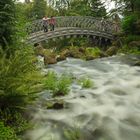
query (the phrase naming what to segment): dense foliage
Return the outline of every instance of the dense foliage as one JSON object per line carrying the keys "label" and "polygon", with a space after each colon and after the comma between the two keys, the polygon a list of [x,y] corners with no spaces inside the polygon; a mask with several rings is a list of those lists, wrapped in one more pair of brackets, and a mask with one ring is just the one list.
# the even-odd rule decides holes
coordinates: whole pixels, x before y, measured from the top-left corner
{"label": "dense foliage", "polygon": [[0,54],[0,97],[0,108],[5,108],[9,107],[12,108],[24,106],[31,101],[31,98],[35,96],[33,95],[34,91],[34,87],[39,81],[39,75],[33,61],[34,61],[33,55],[30,53],[32,53],[29,49],[24,49],[16,51],[14,55],[11,55],[9,59],[6,58],[5,53],[1,51]]}
{"label": "dense foliage", "polygon": [[69,88],[71,84],[72,80],[71,77],[64,75],[63,75],[59,77],[56,73],[52,72],[48,72],[45,82],[45,85],[46,89],[51,91],[54,97],[57,96],[67,95],[70,89]]}
{"label": "dense foliage", "polygon": [[[103,17],[107,18],[107,12],[103,3],[99,0],[35,0],[31,1],[29,0],[25,0],[25,3],[19,3],[13,0],[1,0],[0,3],[0,71],[0,136],[0,140],[18,140],[17,136],[21,135],[26,129],[30,127],[26,116],[27,110],[27,106],[32,104],[35,100],[37,96],[36,92],[37,93],[45,88],[51,92],[53,97],[65,95],[69,94],[72,78],[68,76],[64,75],[60,76],[53,72],[48,72],[47,76],[42,78],[42,76],[36,66],[37,61],[34,54],[33,48],[24,43],[27,36],[25,30],[26,24],[30,24],[30,21],[37,19],[42,19],[45,15],[49,16],[84,16]],[[123,17],[122,21],[121,19],[122,31],[121,36],[123,40],[123,46],[120,50],[120,52],[127,53],[136,53],[140,54],[140,0],[112,0],[116,2],[115,12],[120,13]],[[103,52],[98,48],[97,49],[97,44],[94,44],[92,39],[78,38],[79,39],[71,38],[69,39],[59,40],[47,42],[46,47],[56,49],[57,53],[63,50],[60,54],[64,55],[68,49],[68,56],[72,56],[76,58],[81,58],[85,60],[88,60],[101,57]],[[73,140],[81,138],[79,131],[75,132],[69,130],[64,132],[64,136],[68,139]],[[78,80],[82,88],[89,88],[93,87],[93,82],[87,78]],[[65,46],[66,50],[64,50]]]}
{"label": "dense foliage", "polygon": [[12,129],[9,127],[8,126],[6,127],[3,122],[0,122],[0,139],[3,140],[18,140],[15,133],[14,133],[13,129]]}
{"label": "dense foliage", "polygon": [[14,2],[11,0],[1,0],[0,3],[0,46],[2,46],[5,50],[5,46],[7,45],[11,45],[12,42],[13,44],[12,39],[14,29],[15,19],[15,11]]}
{"label": "dense foliage", "polygon": [[33,5],[32,11],[30,12],[32,12],[32,16],[36,19],[39,19],[45,16],[46,12],[45,14],[46,10],[46,4],[45,0],[34,0]]}

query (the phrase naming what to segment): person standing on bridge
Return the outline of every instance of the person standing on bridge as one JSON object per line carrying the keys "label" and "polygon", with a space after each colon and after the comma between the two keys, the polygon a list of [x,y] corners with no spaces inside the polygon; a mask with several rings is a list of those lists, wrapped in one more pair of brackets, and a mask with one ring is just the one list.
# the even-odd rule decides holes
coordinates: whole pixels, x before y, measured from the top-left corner
{"label": "person standing on bridge", "polygon": [[43,19],[43,24],[44,32],[48,32],[48,19],[46,15]]}
{"label": "person standing on bridge", "polygon": [[54,29],[56,22],[55,18],[52,16],[51,17],[49,20],[50,30],[53,31],[54,31]]}

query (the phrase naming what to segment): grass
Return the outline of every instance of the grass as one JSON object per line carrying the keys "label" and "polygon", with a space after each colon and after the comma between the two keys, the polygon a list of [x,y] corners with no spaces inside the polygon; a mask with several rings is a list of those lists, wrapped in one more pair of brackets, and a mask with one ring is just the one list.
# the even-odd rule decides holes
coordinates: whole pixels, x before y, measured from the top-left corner
{"label": "grass", "polygon": [[88,56],[99,57],[101,53],[101,50],[98,48],[86,48],[86,53],[85,51],[86,56]]}
{"label": "grass", "polygon": [[80,131],[80,128],[75,127],[72,129],[65,129],[64,131],[64,135],[66,139],[67,140],[80,140],[82,137],[82,135]]}
{"label": "grass", "polygon": [[130,47],[126,45],[125,45],[120,49],[119,49],[118,53],[131,54],[140,54],[140,52],[139,48],[135,47]]}
{"label": "grass", "polygon": [[94,84],[89,78],[82,78],[78,80],[78,82],[82,87],[83,88],[91,88],[95,85]]}
{"label": "grass", "polygon": [[8,126],[5,126],[3,122],[1,120],[0,123],[0,140],[19,140],[16,136],[15,131],[14,133],[13,129]]}
{"label": "grass", "polygon": [[72,82],[72,78],[68,76],[64,75],[66,74],[60,76],[60,77],[54,72],[53,71],[49,71],[45,80],[45,81],[44,85],[46,89],[51,91],[53,95],[53,97],[58,96],[66,95],[68,94],[70,89],[69,88]]}

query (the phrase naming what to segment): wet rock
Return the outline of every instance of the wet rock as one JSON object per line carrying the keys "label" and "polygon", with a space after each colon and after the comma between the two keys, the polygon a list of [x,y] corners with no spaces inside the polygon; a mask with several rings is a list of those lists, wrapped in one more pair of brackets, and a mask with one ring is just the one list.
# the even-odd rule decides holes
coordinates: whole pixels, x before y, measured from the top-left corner
{"label": "wet rock", "polygon": [[140,41],[133,41],[129,43],[128,46],[132,48],[132,47],[135,48],[133,47],[137,48],[140,48]]}
{"label": "wet rock", "polygon": [[95,58],[94,56],[86,56],[85,58],[87,61],[92,60],[96,59]]}
{"label": "wet rock", "polygon": [[62,51],[61,54],[62,55],[66,56],[64,57],[69,57],[70,56],[69,49],[66,49]]}
{"label": "wet rock", "polygon": [[78,47],[70,47],[67,51],[68,58],[69,57],[78,58],[82,58],[83,54],[80,52]]}
{"label": "wet rock", "polygon": [[50,106],[47,107],[47,109],[59,109],[57,110],[62,109],[64,108],[64,104],[63,103],[59,103],[57,102],[55,103],[54,103]]}
{"label": "wet rock", "polygon": [[56,57],[52,56],[44,56],[44,65],[50,64],[54,64],[57,63]]}
{"label": "wet rock", "polygon": [[49,101],[49,100],[44,103],[42,103],[42,107],[49,109],[63,109],[64,108],[64,104],[63,100],[51,100]]}
{"label": "wet rock", "polygon": [[115,55],[117,52],[118,48],[115,46],[113,46],[109,48],[105,53],[109,56]]}
{"label": "wet rock", "polygon": [[102,58],[103,57],[107,57],[107,54],[103,53],[105,52],[100,52],[100,57]]}
{"label": "wet rock", "polygon": [[57,61],[61,61],[66,60],[66,56],[64,54],[60,54],[57,58]]}
{"label": "wet rock", "polygon": [[140,66],[140,61],[138,61],[133,65],[136,66]]}
{"label": "wet rock", "polygon": [[81,95],[80,98],[87,98],[83,95]]}
{"label": "wet rock", "polygon": [[39,46],[36,46],[34,50],[36,55],[39,55],[43,57],[44,55],[45,50],[41,45],[37,45]]}
{"label": "wet rock", "polygon": [[79,50],[79,52],[84,53],[85,53],[86,49],[82,47],[80,47]]}

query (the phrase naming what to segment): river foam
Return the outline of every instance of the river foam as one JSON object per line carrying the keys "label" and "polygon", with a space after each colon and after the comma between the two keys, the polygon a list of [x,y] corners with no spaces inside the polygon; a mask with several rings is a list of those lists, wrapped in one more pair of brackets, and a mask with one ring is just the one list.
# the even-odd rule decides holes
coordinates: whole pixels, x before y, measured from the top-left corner
{"label": "river foam", "polygon": [[[33,121],[36,127],[32,130],[28,132],[25,137],[29,140],[140,140],[140,67],[135,67],[121,62],[121,58],[116,57],[112,58],[99,59],[90,61],[86,61],[75,59],[68,58],[66,61],[60,62],[54,65],[49,66],[48,70],[53,70],[60,74],[65,73],[71,74],[77,78],[82,77],[89,77],[95,84],[94,88],[88,89],[82,89],[79,85],[73,84],[69,95],[64,97],[65,108],[61,110],[54,110],[52,109],[48,110],[40,107],[36,108],[36,112],[33,113],[34,118]],[[67,137],[66,139],[66,134],[75,135],[79,135],[80,138],[74,139]],[[46,71],[46,69],[43,70]]]}

